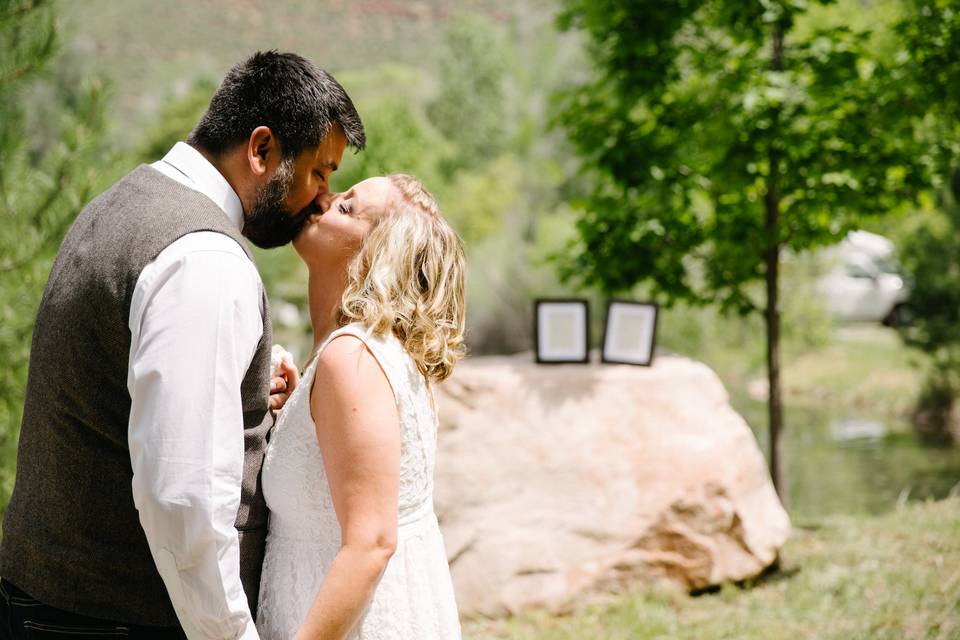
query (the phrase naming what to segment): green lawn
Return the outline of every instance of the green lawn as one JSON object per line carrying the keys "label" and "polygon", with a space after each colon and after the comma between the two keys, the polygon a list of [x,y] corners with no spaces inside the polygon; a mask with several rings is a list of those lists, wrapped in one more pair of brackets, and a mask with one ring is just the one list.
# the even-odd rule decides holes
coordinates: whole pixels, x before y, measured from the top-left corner
{"label": "green lawn", "polygon": [[626,640],[681,639],[795,640],[808,638],[846,640],[863,639],[915,639],[946,640],[960,638],[960,498],[935,502],[914,503],[879,517],[830,516],[814,530],[795,530],[783,551],[781,570],[748,586],[726,585],[716,593],[694,597],[668,588],[642,589],[558,618],[538,613],[501,621],[468,620],[465,625],[465,637],[474,640],[510,639],[515,640],[620,639]]}

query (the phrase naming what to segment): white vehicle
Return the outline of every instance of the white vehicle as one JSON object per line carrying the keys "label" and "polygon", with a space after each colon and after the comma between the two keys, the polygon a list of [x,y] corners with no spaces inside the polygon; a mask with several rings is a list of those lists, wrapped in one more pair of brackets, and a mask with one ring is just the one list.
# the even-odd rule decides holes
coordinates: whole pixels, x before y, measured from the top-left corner
{"label": "white vehicle", "polygon": [[892,325],[909,323],[909,309],[905,304],[910,291],[898,270],[893,243],[885,237],[865,231],[853,231],[839,244],[824,251],[830,265],[828,273],[818,281],[818,290],[823,293],[826,309],[840,321],[872,321]]}

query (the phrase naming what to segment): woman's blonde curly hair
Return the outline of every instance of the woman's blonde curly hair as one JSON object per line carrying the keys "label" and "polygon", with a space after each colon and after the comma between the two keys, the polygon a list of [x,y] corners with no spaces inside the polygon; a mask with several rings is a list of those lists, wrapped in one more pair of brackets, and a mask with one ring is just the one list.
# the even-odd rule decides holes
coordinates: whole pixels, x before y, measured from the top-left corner
{"label": "woman's blonde curly hair", "polygon": [[450,375],[456,362],[464,356],[465,308],[464,284],[465,260],[462,241],[440,213],[436,200],[417,179],[405,174],[387,175],[398,193],[388,212],[381,216],[367,235],[347,271],[347,285],[336,313],[337,324],[341,326],[354,322],[364,325],[380,336],[391,330],[428,380],[440,382]]}

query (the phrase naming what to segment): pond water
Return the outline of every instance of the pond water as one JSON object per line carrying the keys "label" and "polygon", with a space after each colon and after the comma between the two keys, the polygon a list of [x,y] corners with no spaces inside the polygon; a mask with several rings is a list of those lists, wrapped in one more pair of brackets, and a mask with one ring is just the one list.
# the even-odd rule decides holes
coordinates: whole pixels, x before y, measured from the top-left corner
{"label": "pond water", "polygon": [[[785,412],[785,447],[789,510],[796,524],[803,524],[828,514],[879,514],[895,508],[899,502],[943,498],[952,493],[960,493],[960,448],[929,445],[919,439],[905,420],[896,418],[884,420],[837,414],[826,407],[788,407]],[[765,455],[769,450],[765,403],[731,393],[731,402],[750,424]]]}

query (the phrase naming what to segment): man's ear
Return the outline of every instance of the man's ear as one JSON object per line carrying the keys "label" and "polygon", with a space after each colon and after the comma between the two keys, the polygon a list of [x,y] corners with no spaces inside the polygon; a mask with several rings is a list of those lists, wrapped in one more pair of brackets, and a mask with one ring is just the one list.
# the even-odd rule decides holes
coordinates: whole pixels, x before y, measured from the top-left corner
{"label": "man's ear", "polygon": [[251,134],[249,138],[246,151],[247,159],[250,169],[254,175],[261,176],[267,173],[269,165],[275,162],[280,155],[279,143],[268,126],[258,126]]}

